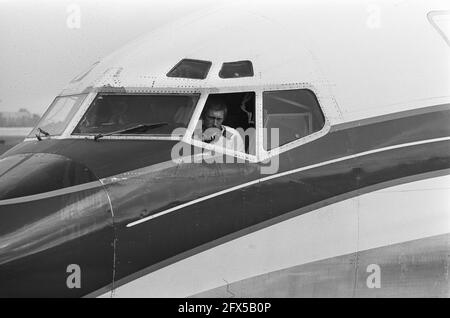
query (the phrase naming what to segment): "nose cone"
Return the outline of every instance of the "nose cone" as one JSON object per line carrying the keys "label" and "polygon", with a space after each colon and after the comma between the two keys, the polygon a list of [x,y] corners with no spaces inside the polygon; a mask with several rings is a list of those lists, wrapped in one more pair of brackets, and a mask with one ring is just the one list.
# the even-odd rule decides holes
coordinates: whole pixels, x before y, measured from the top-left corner
{"label": "nose cone", "polygon": [[98,180],[92,172],[82,164],[76,162],[66,157],[58,155],[45,153],[39,153],[35,154],[22,154],[9,156],[0,160],[0,200],[10,199],[37,194]]}
{"label": "nose cone", "polygon": [[[92,172],[83,165],[64,156],[45,153],[29,154],[10,155],[0,160],[0,297],[77,297],[88,294],[111,283],[113,275],[113,240],[112,213],[107,194],[102,185]],[[82,281],[79,288],[68,288],[67,281],[70,274],[67,270],[71,264],[77,264],[82,272]],[[89,183],[89,186],[76,186]]]}

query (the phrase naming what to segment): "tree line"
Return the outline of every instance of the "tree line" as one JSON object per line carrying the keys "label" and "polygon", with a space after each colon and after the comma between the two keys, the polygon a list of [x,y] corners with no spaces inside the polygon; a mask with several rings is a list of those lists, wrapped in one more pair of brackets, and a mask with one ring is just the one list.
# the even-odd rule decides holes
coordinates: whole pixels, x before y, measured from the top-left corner
{"label": "tree line", "polygon": [[24,109],[20,109],[19,112],[25,114],[22,116],[18,116],[14,117],[6,116],[0,112],[0,127],[33,127],[36,125],[40,118],[40,116],[36,114],[31,114],[28,110]]}

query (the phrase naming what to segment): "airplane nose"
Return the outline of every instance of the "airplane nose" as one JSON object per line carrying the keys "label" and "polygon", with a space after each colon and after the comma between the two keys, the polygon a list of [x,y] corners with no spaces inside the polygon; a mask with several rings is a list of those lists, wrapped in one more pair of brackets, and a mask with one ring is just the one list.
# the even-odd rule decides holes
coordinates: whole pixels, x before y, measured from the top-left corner
{"label": "airplane nose", "polygon": [[45,153],[36,153],[32,154],[20,154],[7,157],[0,160],[0,200],[4,200],[37,194],[77,185],[98,180],[95,176],[87,167],[68,158],[60,155]]}
{"label": "airplane nose", "polygon": [[[93,173],[84,165],[64,156],[45,153],[32,154],[28,153],[6,157],[0,160],[0,297],[80,297],[111,283],[113,275],[113,225],[111,205],[105,189]],[[66,282],[68,276],[67,267],[75,263],[83,272],[81,288],[69,289]]]}

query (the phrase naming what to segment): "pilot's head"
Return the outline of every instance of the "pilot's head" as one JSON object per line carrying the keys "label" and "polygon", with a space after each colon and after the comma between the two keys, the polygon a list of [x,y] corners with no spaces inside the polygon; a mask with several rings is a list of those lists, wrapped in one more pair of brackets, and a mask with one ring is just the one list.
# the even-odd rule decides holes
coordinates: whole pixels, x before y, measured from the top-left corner
{"label": "pilot's head", "polygon": [[210,98],[207,102],[204,113],[203,118],[203,131],[210,128],[214,128],[221,129],[223,121],[226,119],[227,111],[227,106],[223,101],[216,98]]}

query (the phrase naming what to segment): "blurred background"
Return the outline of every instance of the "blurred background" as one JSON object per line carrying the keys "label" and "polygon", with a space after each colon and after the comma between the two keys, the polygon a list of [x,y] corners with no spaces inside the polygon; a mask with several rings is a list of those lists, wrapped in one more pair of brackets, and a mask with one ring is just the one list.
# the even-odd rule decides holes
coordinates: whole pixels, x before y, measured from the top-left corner
{"label": "blurred background", "polygon": [[95,62],[101,59],[135,38],[191,13],[225,3],[224,0],[45,0],[0,0],[0,154],[19,142],[27,135],[56,96],[73,78],[84,71]]}
{"label": "blurred background", "polygon": [[225,2],[220,0],[71,0],[0,0],[0,112],[10,112],[27,111],[33,114],[41,115],[54,98],[68,82],[95,62],[137,37],[183,16]]}

